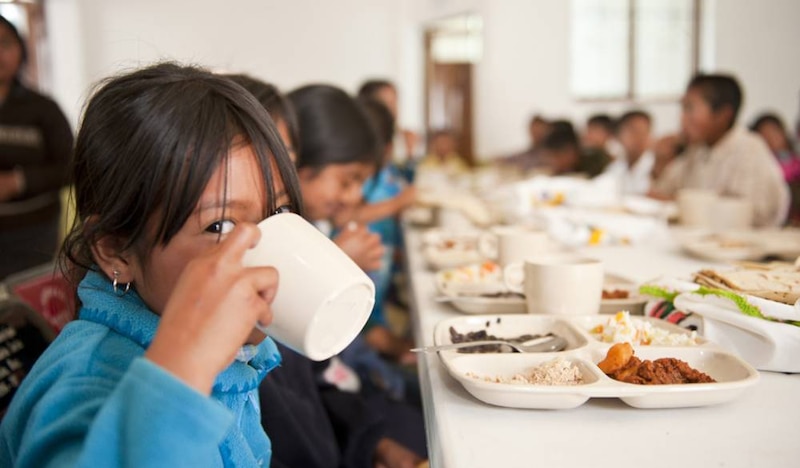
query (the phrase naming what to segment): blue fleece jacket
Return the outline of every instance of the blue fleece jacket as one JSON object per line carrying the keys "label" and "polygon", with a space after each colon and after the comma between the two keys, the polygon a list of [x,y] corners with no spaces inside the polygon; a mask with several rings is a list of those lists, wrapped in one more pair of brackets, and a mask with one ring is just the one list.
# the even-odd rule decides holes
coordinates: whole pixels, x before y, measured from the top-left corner
{"label": "blue fleece jacket", "polygon": [[106,278],[91,271],[79,286],[79,296],[83,305],[78,320],[68,324],[34,366],[18,390],[0,426],[0,466],[33,467],[67,466],[94,467],[163,467],[270,466],[271,444],[261,425],[257,388],[263,377],[281,361],[274,341],[268,338],[258,346],[258,354],[247,363],[236,361],[218,376],[210,398],[198,392],[142,356],[156,332],[158,318],[133,291],[119,298]]}

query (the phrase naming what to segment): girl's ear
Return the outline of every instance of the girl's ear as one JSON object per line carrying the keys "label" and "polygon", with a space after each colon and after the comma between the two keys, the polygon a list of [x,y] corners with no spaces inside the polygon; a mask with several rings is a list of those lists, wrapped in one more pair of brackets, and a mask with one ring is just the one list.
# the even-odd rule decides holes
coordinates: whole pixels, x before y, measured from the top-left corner
{"label": "girl's ear", "polygon": [[134,278],[128,254],[124,254],[122,250],[123,244],[122,240],[113,236],[106,236],[99,239],[92,245],[91,249],[95,260],[100,269],[112,280],[116,278],[119,283],[128,283],[133,282]]}

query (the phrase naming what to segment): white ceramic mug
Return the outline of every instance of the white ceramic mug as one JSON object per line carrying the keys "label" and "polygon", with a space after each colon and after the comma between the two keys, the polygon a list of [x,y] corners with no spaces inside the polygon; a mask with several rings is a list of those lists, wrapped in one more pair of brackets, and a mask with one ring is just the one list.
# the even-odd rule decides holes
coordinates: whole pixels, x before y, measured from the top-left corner
{"label": "white ceramic mug", "polygon": [[752,228],[754,211],[752,202],[746,199],[729,197],[720,197],[715,201],[710,218],[711,227],[718,231],[737,230],[748,230]]}
{"label": "white ceramic mug", "polygon": [[707,228],[711,227],[712,219],[712,215],[715,206],[719,200],[719,196],[712,190],[697,189],[681,189],[677,195],[677,202],[681,224],[687,226]]}
{"label": "white ceramic mug", "polygon": [[518,261],[538,255],[547,251],[549,246],[548,234],[544,231],[522,226],[496,226],[480,236],[478,244],[480,254],[487,258],[497,261],[502,267]]}
{"label": "white ceramic mug", "polygon": [[291,212],[272,216],[258,224],[262,236],[257,246],[246,252],[243,261],[244,266],[272,266],[278,270],[279,280],[277,293],[272,304],[273,320],[269,326],[262,329],[265,333],[291,348],[314,360],[325,360],[341,352],[359,333],[368,319],[375,301],[375,287],[369,277],[334,243],[301,217]]}
{"label": "white ceramic mug", "polygon": [[528,313],[564,315],[577,315],[598,314],[601,302],[604,276],[602,263],[597,260],[570,254],[550,254],[511,264],[504,269],[504,279],[507,287],[512,291],[526,295]]}

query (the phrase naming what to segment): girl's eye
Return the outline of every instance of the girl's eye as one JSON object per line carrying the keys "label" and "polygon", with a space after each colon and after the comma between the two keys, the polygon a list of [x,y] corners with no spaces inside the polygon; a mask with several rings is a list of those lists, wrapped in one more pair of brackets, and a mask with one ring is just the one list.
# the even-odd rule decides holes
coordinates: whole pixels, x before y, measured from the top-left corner
{"label": "girl's eye", "polygon": [[290,213],[292,212],[292,208],[291,205],[286,204],[279,207],[273,212],[273,214]]}
{"label": "girl's eye", "polygon": [[235,222],[228,220],[220,220],[213,223],[206,227],[205,231],[210,233],[217,234],[227,234],[231,232],[235,226]]}

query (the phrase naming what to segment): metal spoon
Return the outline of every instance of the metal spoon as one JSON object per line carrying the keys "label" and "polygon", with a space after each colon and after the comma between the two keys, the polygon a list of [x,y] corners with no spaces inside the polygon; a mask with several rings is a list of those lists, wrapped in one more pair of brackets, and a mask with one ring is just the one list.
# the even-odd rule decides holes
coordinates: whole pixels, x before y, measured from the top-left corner
{"label": "metal spoon", "polygon": [[430,346],[410,349],[413,352],[434,352],[486,345],[505,345],[520,353],[551,352],[561,351],[567,347],[567,340],[559,336],[545,336],[518,343],[514,343],[502,340],[495,340],[475,341],[451,344],[446,345]]}

